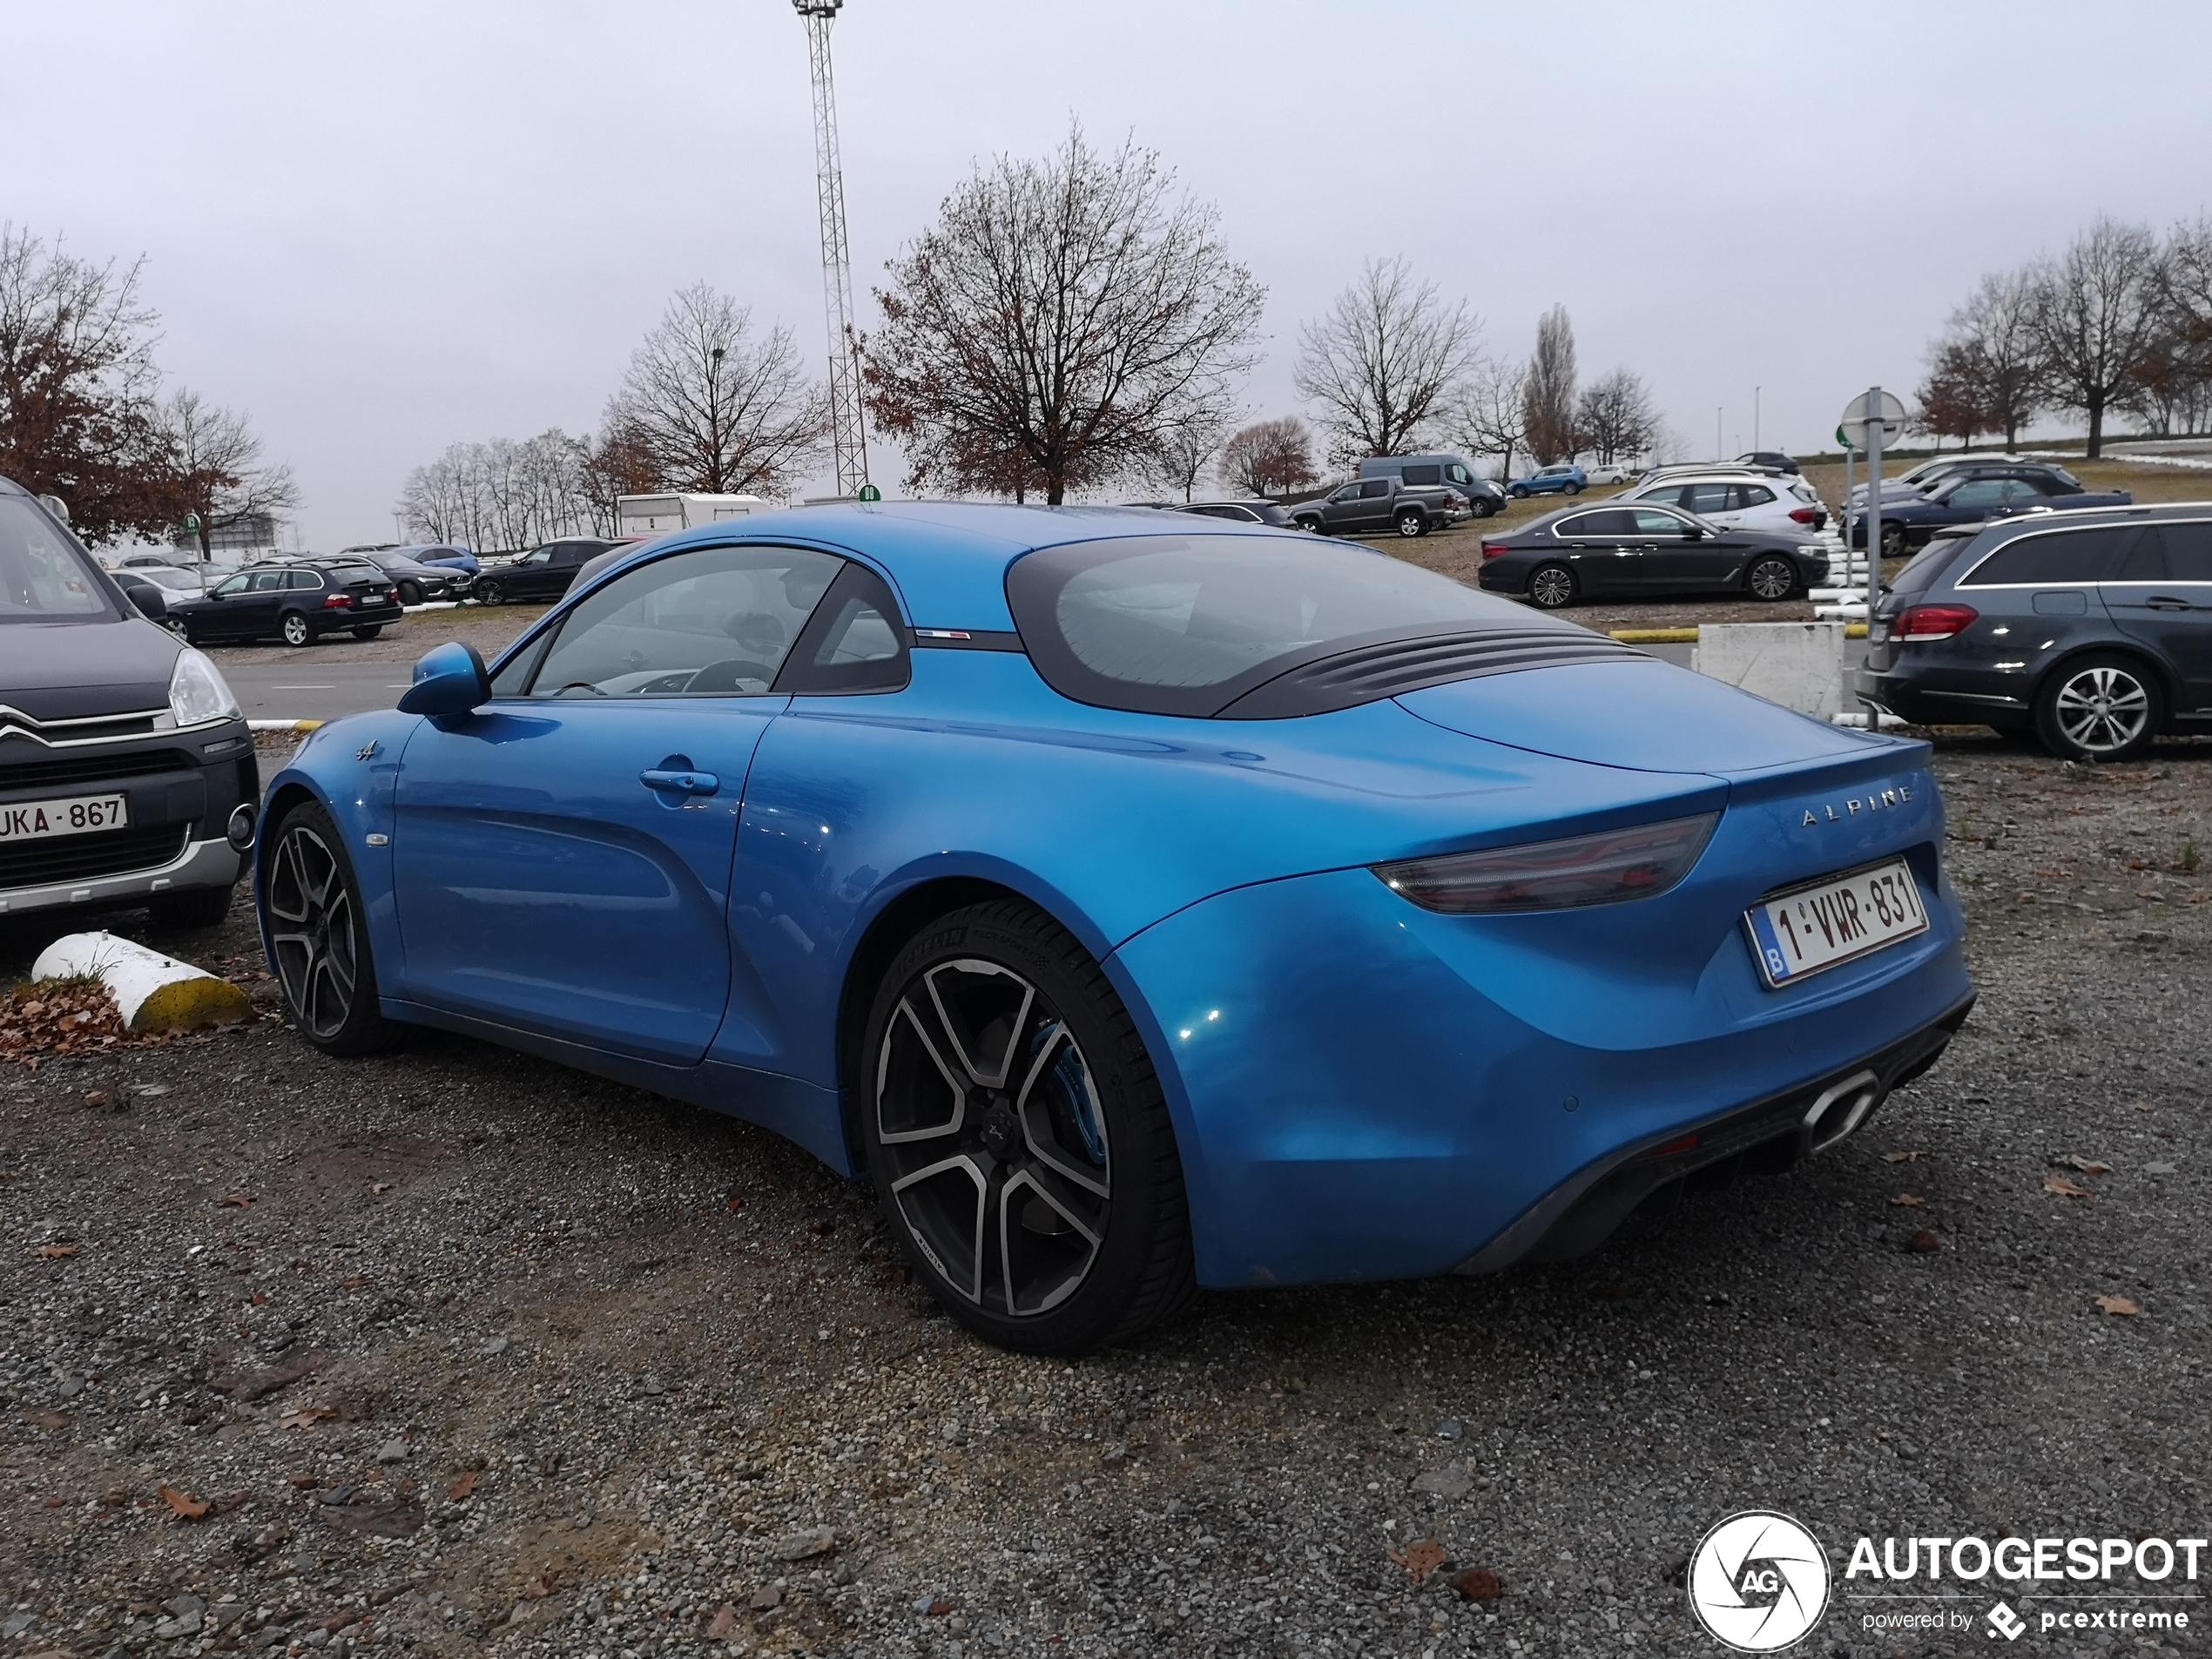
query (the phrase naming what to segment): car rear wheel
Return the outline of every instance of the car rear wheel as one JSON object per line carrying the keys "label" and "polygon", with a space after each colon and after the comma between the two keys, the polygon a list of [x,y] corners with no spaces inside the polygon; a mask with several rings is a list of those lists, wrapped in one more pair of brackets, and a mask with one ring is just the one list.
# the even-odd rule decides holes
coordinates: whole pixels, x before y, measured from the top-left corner
{"label": "car rear wheel", "polygon": [[294,648],[306,647],[313,643],[312,629],[305,614],[298,611],[287,611],[280,621],[280,632],[285,644]]}
{"label": "car rear wheel", "polygon": [[1797,589],[1797,572],[1787,559],[1778,556],[1769,556],[1756,560],[1746,574],[1747,587],[1759,600],[1776,602],[1789,598]]}
{"label": "car rear wheel", "polygon": [[504,603],[505,594],[501,583],[496,579],[480,579],[475,585],[475,595],[480,604],[489,605],[497,605]]}
{"label": "car rear wheel", "polygon": [[1403,537],[1413,538],[1426,535],[1428,529],[1426,515],[1417,509],[1409,509],[1399,513],[1395,522],[1399,534]]}
{"label": "car rear wheel", "polygon": [[1583,487],[1581,483],[1575,482],[1570,481],[1564,487],[1564,492],[1571,496],[1578,495],[1582,492]]}
{"label": "car rear wheel", "polygon": [[1573,571],[1562,563],[1550,563],[1538,567],[1528,578],[1527,593],[1530,601],[1540,608],[1554,609],[1563,608],[1572,604],[1576,597],[1576,579]]}
{"label": "car rear wheel", "polygon": [[2116,654],[2098,654],[2077,659],[2052,674],[2042,687],[2036,705],[2036,731],[2046,745],[2061,757],[2080,760],[2125,759],[2147,749],[2164,722],[2163,689],[2139,661]]}
{"label": "car rear wheel", "polygon": [[382,624],[354,628],[351,631],[354,639],[366,642],[373,640],[379,637],[383,630]]}
{"label": "car rear wheel", "polygon": [[1011,900],[977,904],[933,922],[908,942],[888,970],[870,1013],[856,1078],[860,1141],[887,1224],[944,1310],[986,1340],[1018,1352],[1075,1355],[1130,1337],[1174,1312],[1195,1285],[1184,1181],[1164,1098],[1139,1031],[1098,965],[1067,930],[1029,904]]}
{"label": "car rear wheel", "polygon": [[1905,528],[1901,524],[1892,522],[1883,524],[1881,534],[1882,556],[1885,559],[1903,558],[1908,551]]}
{"label": "car rear wheel", "polygon": [[293,1023],[309,1043],[334,1056],[356,1056],[393,1046],[405,1036],[405,1028],[383,1018],[360,889],[341,837],[322,806],[309,801],[286,813],[273,840],[260,906],[265,950]]}
{"label": "car rear wheel", "polygon": [[423,603],[424,596],[420,584],[410,580],[401,582],[397,585],[396,595],[398,602],[403,606],[418,606]]}

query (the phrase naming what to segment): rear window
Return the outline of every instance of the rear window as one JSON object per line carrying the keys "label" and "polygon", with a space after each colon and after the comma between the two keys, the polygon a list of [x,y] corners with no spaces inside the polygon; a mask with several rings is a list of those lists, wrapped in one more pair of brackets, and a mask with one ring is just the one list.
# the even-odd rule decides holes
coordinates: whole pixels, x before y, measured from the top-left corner
{"label": "rear window", "polygon": [[91,567],[69,539],[33,504],[19,497],[0,497],[0,623],[106,619],[114,615]]}
{"label": "rear window", "polygon": [[1007,577],[1008,603],[1026,647],[1042,677],[1062,694],[1086,704],[1147,712],[1207,716],[1288,668],[1360,644],[1476,625],[1526,624],[1528,614],[1519,604],[1387,556],[1297,535],[1200,535],[1136,537],[1044,549],[1016,560]]}
{"label": "rear window", "polygon": [[1931,588],[1965,546],[1975,539],[1967,536],[1936,538],[1917,554],[1888,585],[1890,591],[1900,594],[1919,593]]}
{"label": "rear window", "polygon": [[2134,526],[2112,526],[2033,535],[2011,543],[1990,556],[1961,579],[1960,587],[2096,582],[2112,571],[2127,543],[2134,534]]}

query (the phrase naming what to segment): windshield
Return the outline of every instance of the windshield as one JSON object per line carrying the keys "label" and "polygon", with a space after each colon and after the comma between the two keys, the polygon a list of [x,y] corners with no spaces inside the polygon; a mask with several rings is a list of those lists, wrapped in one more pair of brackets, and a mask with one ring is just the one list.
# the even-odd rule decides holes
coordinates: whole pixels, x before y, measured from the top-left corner
{"label": "windshield", "polygon": [[1208,716],[1290,666],[1378,639],[1527,624],[1522,607],[1385,555],[1298,536],[1160,536],[1080,543],[1038,550],[1015,562],[1008,574],[1008,602],[1026,647],[1049,685],[1078,701],[1140,711]]}
{"label": "windshield", "polygon": [[111,619],[114,615],[90,563],[68,537],[30,502],[17,497],[0,497],[0,623]]}

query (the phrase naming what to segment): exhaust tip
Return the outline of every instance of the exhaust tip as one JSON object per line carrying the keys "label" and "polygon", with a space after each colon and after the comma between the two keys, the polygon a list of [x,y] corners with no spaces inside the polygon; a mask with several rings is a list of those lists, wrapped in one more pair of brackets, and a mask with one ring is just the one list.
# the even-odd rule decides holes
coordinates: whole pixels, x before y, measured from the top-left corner
{"label": "exhaust tip", "polygon": [[1806,1151],[1819,1153],[1855,1132],[1886,1093],[1877,1074],[1871,1069],[1864,1069],[1823,1091],[1806,1111],[1801,1123]]}
{"label": "exhaust tip", "polygon": [[242,853],[251,851],[254,844],[257,825],[256,809],[251,804],[240,804],[230,814],[226,829],[226,839],[235,850]]}

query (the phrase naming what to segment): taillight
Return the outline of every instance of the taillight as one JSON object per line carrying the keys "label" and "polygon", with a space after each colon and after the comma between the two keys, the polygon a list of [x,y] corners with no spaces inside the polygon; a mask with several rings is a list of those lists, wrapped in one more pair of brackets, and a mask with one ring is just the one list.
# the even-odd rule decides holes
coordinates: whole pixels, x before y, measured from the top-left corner
{"label": "taillight", "polygon": [[353,599],[349,594],[340,593],[327,595],[324,602],[326,608],[348,608],[353,604]]}
{"label": "taillight", "polygon": [[1481,555],[1486,559],[1493,558],[1502,556],[1509,550],[1507,544],[1501,542],[1485,541],[1481,544]]}
{"label": "taillight", "polygon": [[1426,909],[1448,914],[1486,914],[1583,907],[1655,896],[1676,885],[1694,865],[1717,821],[1717,813],[1655,824],[1549,841],[1371,867],[1374,873],[1396,893]]}
{"label": "taillight", "polygon": [[1954,604],[1932,604],[1910,607],[1898,616],[1893,625],[1892,637],[1898,640],[1947,638],[1958,635],[1978,620],[1978,612],[1969,606]]}
{"label": "taillight", "polygon": [[1801,507],[1790,511],[1789,517],[1796,523],[1811,525],[1815,517],[1815,510],[1810,507]]}

